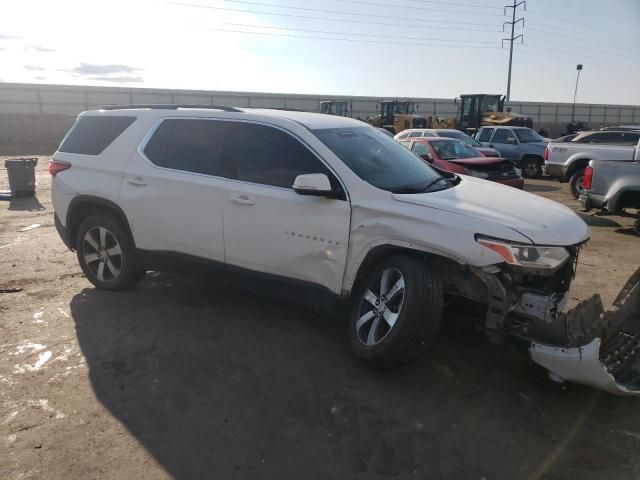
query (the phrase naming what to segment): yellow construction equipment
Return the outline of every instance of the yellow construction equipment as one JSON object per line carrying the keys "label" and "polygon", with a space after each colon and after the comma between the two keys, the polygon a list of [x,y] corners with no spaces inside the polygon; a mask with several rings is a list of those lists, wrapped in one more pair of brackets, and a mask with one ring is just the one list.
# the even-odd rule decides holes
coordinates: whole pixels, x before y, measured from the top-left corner
{"label": "yellow construction equipment", "polygon": [[367,118],[365,121],[375,127],[383,128],[395,134],[407,129],[416,128],[426,128],[426,122],[427,120],[425,116],[416,114],[418,107],[414,102],[410,101],[386,100],[378,103],[377,110],[379,112],[376,116]]}

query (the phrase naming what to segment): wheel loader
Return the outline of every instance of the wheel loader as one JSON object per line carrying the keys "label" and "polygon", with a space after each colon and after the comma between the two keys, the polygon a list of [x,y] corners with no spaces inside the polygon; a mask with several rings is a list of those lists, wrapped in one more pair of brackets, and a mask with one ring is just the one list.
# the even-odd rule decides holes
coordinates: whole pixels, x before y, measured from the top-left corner
{"label": "wheel loader", "polygon": [[531,128],[533,124],[532,118],[528,116],[509,111],[505,112],[504,107],[505,97],[500,95],[482,94],[464,94],[455,100],[458,110],[457,117],[442,118],[435,116],[431,116],[427,118],[427,128],[451,128],[458,129],[470,134],[474,133],[482,126],[523,126]]}
{"label": "wheel loader", "polygon": [[379,102],[377,108],[378,113],[376,116],[367,118],[365,121],[375,127],[383,128],[394,134],[399,133],[404,130],[414,128],[427,128],[426,117],[415,113],[418,109],[418,105],[411,101],[385,100]]}
{"label": "wheel loader", "polygon": [[352,116],[352,105],[349,101],[335,100],[326,100],[320,102],[319,112],[323,114],[334,115],[346,117],[348,116]]}

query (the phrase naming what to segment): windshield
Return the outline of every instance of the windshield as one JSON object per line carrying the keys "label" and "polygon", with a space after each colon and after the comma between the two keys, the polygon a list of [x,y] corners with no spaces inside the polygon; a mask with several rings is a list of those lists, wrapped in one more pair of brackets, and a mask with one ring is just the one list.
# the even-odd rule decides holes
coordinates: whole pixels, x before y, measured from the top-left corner
{"label": "windshield", "polygon": [[371,127],[359,127],[311,130],[315,135],[359,177],[375,187],[392,192],[415,193],[426,191],[432,184],[434,189],[441,189],[445,183],[444,178],[419,158],[391,138]]}
{"label": "windshield", "polygon": [[516,135],[521,143],[528,143],[545,142],[545,139],[533,130],[529,129],[514,129]]}
{"label": "windshield", "polygon": [[442,137],[454,138],[461,141],[467,145],[470,145],[475,147],[479,147],[482,145],[478,141],[461,131],[457,130],[447,129],[442,130],[436,130],[437,134]]}
{"label": "windshield", "polygon": [[499,105],[499,96],[488,96],[481,98],[480,102],[482,112],[497,112],[500,110]]}
{"label": "windshield", "polygon": [[436,151],[439,157],[444,160],[450,159],[467,158],[472,158],[480,156],[477,151],[472,148],[466,146],[462,141],[456,140],[439,140],[437,141],[432,141],[431,145]]}

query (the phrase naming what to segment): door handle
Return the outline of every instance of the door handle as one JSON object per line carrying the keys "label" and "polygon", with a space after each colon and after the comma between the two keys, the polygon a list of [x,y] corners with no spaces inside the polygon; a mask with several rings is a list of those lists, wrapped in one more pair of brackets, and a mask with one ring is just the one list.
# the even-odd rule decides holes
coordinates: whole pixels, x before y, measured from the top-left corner
{"label": "door handle", "polygon": [[253,205],[256,203],[251,198],[246,195],[238,195],[230,198],[230,202],[241,205]]}
{"label": "door handle", "polygon": [[133,177],[135,178],[128,179],[127,182],[128,183],[135,186],[143,186],[147,185],[147,182],[145,181],[140,177]]}

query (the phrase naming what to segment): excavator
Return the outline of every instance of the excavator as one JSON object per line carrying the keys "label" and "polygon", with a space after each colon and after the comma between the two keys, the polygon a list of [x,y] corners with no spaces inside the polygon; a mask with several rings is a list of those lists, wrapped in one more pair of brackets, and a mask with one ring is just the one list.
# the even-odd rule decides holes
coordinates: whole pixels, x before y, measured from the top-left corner
{"label": "excavator", "polygon": [[411,101],[387,100],[379,102],[377,108],[378,114],[373,117],[368,117],[365,121],[375,127],[383,128],[394,134],[399,133],[404,130],[414,128],[427,128],[427,118],[423,115],[419,115],[415,113],[418,109],[418,105]]}
{"label": "excavator", "polygon": [[458,107],[458,113],[457,117],[444,118],[433,116],[427,117],[427,128],[447,128],[458,129],[470,134],[474,133],[482,126],[523,126],[532,128],[533,122],[531,117],[513,112],[512,113],[508,107],[506,113],[504,110],[505,97],[501,95],[483,94],[463,94],[454,101]]}
{"label": "excavator", "polygon": [[326,100],[320,102],[319,112],[323,114],[342,116],[344,117],[351,116],[352,109],[352,105],[350,102],[341,100]]}

